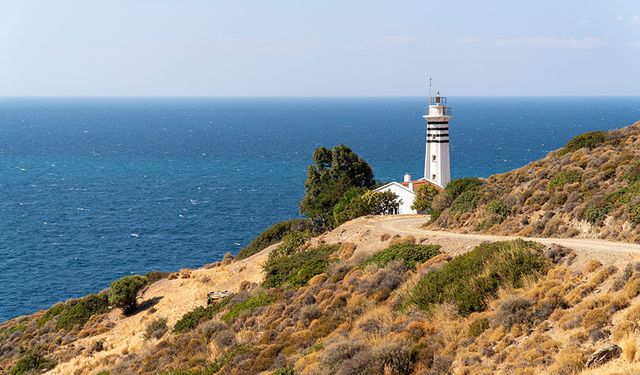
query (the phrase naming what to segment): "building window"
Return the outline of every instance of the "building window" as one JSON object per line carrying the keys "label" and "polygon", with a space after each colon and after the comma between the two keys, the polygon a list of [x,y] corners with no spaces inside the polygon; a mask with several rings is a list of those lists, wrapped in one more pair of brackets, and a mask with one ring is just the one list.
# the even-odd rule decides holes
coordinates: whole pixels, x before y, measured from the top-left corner
{"label": "building window", "polygon": [[432,180],[435,180],[436,178],[436,174],[433,174],[432,176]]}
{"label": "building window", "polygon": [[434,139],[434,140],[438,137],[435,135],[436,134],[432,135],[432,139]]}
{"label": "building window", "polygon": [[432,161],[436,161],[436,155],[432,155]]}

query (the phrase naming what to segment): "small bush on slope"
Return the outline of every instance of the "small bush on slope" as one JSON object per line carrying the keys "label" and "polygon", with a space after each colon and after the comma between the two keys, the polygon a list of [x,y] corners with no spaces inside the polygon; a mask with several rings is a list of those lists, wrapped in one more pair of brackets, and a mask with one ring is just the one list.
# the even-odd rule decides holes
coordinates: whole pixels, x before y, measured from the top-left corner
{"label": "small bush on slope", "polygon": [[384,267],[394,261],[402,261],[406,268],[415,268],[417,263],[421,263],[439,254],[440,245],[431,245],[409,244],[395,244],[379,252],[364,262],[364,265],[374,264],[379,267]]}
{"label": "small bush on slope", "polygon": [[486,305],[486,299],[494,296],[500,286],[505,285],[519,287],[523,276],[534,275],[542,270],[545,264],[544,257],[540,254],[541,244],[517,240],[482,244],[464,255],[457,256],[440,269],[426,274],[411,291],[409,301],[424,310],[429,310],[433,304],[449,302],[456,304],[459,313],[466,316],[472,312],[485,310]]}
{"label": "small bush on slope", "polygon": [[236,258],[238,260],[246,258],[253,255],[270,246],[280,241],[288,234],[292,232],[301,232],[312,231],[313,227],[311,221],[304,219],[294,219],[276,223],[264,231],[239,252]]}
{"label": "small bush on slope", "polygon": [[57,318],[56,327],[58,329],[70,330],[76,326],[83,327],[93,315],[104,313],[108,311],[109,304],[107,294],[103,293],[100,294],[93,294],[79,299],[57,304],[50,308],[38,321],[39,325],[42,326],[52,319]]}
{"label": "small bush on slope", "polygon": [[473,177],[466,177],[464,178],[454,179],[449,182],[445,188],[445,192],[454,200],[460,195],[465,192],[468,191],[478,190],[481,185],[482,187],[483,183],[481,179]]}
{"label": "small bush on slope", "polygon": [[316,275],[323,273],[331,262],[329,257],[338,250],[339,245],[326,245],[304,250],[298,250],[294,252],[283,251],[279,248],[274,251],[263,266],[265,274],[265,279],[262,285],[266,288],[284,286],[297,287],[305,285],[309,279]]}
{"label": "small bush on slope", "polygon": [[42,352],[38,350],[29,350],[20,358],[10,372],[11,375],[24,375],[32,373],[39,369],[40,373],[43,370],[52,368],[54,364],[42,354]]}
{"label": "small bush on slope", "polygon": [[270,295],[266,293],[263,293],[253,296],[246,300],[233,305],[230,307],[228,312],[223,315],[221,319],[226,322],[230,322],[236,319],[242,313],[247,312],[251,312],[255,310],[260,307],[268,305],[276,301],[277,300],[276,296]]}
{"label": "small bush on slope", "polygon": [[128,314],[134,311],[137,304],[137,293],[147,284],[147,278],[139,275],[132,275],[130,276],[126,276],[113,282],[110,289],[108,298],[110,303],[122,309],[123,313]]}
{"label": "small bush on slope", "polygon": [[167,318],[158,318],[149,323],[146,327],[144,337],[146,341],[152,338],[157,339],[161,338],[166,332],[168,328],[167,325]]}
{"label": "small bush on slope", "polygon": [[574,171],[563,171],[557,175],[552,178],[547,185],[547,190],[549,191],[563,186],[567,184],[575,183],[580,181],[581,176],[578,172]]}
{"label": "small bush on slope", "polygon": [[561,155],[564,154],[573,152],[583,148],[593,149],[599,146],[606,141],[606,133],[601,131],[595,131],[593,132],[588,132],[577,136],[571,139],[559,152]]}
{"label": "small bush on slope", "polygon": [[181,319],[176,322],[173,331],[176,333],[181,333],[186,332],[196,327],[201,322],[211,319],[229,303],[233,296],[234,295],[229,295],[220,301],[206,307],[200,306],[189,312],[183,315]]}

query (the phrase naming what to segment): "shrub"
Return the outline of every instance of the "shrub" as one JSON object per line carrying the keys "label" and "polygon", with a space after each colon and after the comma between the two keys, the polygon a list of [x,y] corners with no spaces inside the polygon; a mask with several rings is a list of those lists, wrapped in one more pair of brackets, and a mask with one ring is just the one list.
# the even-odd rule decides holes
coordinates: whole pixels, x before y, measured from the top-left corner
{"label": "shrub", "polygon": [[431,184],[427,183],[418,187],[412,209],[421,212],[421,211],[429,213],[433,212],[432,204],[435,197],[442,191]]}
{"label": "shrub", "polygon": [[260,307],[268,305],[276,301],[277,299],[275,296],[264,293],[261,293],[246,300],[233,305],[229,308],[228,312],[222,316],[222,320],[229,322],[235,320],[241,313],[246,312],[250,312],[255,310]]}
{"label": "shrub", "polygon": [[208,366],[204,372],[205,375],[213,374],[217,373],[232,360],[237,356],[246,353],[250,351],[250,347],[246,345],[239,345],[230,349],[223,354],[215,360]]}
{"label": "shrub", "polygon": [[439,254],[440,245],[402,244],[403,243],[393,245],[379,252],[365,261],[363,265],[375,264],[379,267],[384,267],[388,264],[395,261],[401,261],[408,268],[415,268],[416,263],[421,263]]}
{"label": "shrub", "polygon": [[237,260],[244,259],[257,253],[271,245],[272,245],[280,241],[288,234],[292,232],[311,232],[313,228],[311,221],[304,219],[294,219],[276,223],[264,231],[239,252],[236,258]]}
{"label": "shrub", "polygon": [[52,368],[54,364],[52,361],[45,357],[41,350],[37,349],[33,349],[25,352],[18,360],[15,365],[11,368],[10,373],[12,375],[20,375],[32,373],[35,370],[44,370]]}
{"label": "shrub", "polygon": [[606,133],[602,131],[595,131],[593,132],[588,132],[577,136],[571,139],[564,147],[560,152],[562,154],[573,152],[583,148],[593,149],[599,146],[606,141]]}
{"label": "shrub", "polygon": [[68,330],[77,325],[83,327],[90,318],[94,315],[107,312],[108,310],[108,299],[105,293],[86,296],[69,305],[59,313],[57,327]]}
{"label": "shrub", "polygon": [[575,183],[580,181],[581,177],[580,173],[573,171],[563,171],[555,176],[548,182],[547,186],[547,190],[550,191],[563,186],[567,184]]}
{"label": "shrub", "polygon": [[60,303],[55,305],[45,312],[45,314],[38,319],[38,324],[42,326],[52,319],[57,318],[56,328],[61,329],[70,330],[76,326],[83,327],[90,318],[94,315],[107,312],[109,306],[107,294],[103,293],[99,294],[92,294],[79,299],[69,301],[64,303]]}
{"label": "shrub", "polygon": [[359,217],[367,215],[377,215],[391,213],[397,211],[399,205],[398,196],[391,191],[386,191],[380,192],[372,191],[362,188],[352,188],[347,192],[334,208],[334,222],[336,226]]}
{"label": "shrub", "polygon": [[471,323],[469,327],[469,336],[473,337],[477,337],[490,327],[490,323],[488,319],[486,318],[480,318]]}
{"label": "shrub", "polygon": [[173,331],[177,333],[181,333],[186,332],[196,327],[201,322],[211,319],[229,303],[233,295],[229,295],[218,302],[205,307],[200,306],[182,316],[181,319],[175,323]]}
{"label": "shrub", "polygon": [[344,193],[344,194],[333,208],[333,215],[336,225],[339,225],[345,222],[360,216],[365,214],[356,214],[356,211],[364,211],[364,207],[360,207],[356,203],[362,202],[361,197],[369,190],[364,187],[352,187]]}
{"label": "shrub", "polygon": [[634,183],[640,181],[640,161],[635,162],[629,166],[623,177],[630,183]]}
{"label": "shrub", "polygon": [[590,206],[585,209],[583,213],[583,218],[588,222],[594,225],[598,223],[601,223],[606,216],[610,209],[610,205],[604,205],[600,206]]}
{"label": "shrub", "polygon": [[481,179],[473,177],[467,177],[463,178],[455,179],[449,182],[445,188],[445,192],[454,200],[461,194],[467,191],[473,190],[477,190],[483,185],[483,181]]}
{"label": "shrub", "polygon": [[287,256],[291,255],[300,250],[302,246],[306,243],[310,236],[308,232],[293,232],[286,235],[283,239],[281,244],[275,249],[270,253],[269,258],[274,258],[282,256]]}
{"label": "shrub", "polygon": [[511,209],[503,200],[499,199],[495,199],[488,202],[484,210],[489,214],[494,215],[498,222],[504,221],[510,213]]}
{"label": "shrub", "polygon": [[301,250],[291,253],[284,251],[274,251],[262,267],[265,273],[264,287],[276,287],[286,285],[292,287],[298,287],[304,285],[314,276],[325,272],[330,262],[329,256],[338,250],[339,245],[326,245],[305,250]]}
{"label": "shrub", "polygon": [[167,318],[158,318],[149,323],[145,330],[144,337],[147,341],[152,338],[157,339],[161,338],[166,332],[168,328],[167,325]]}
{"label": "shrub", "polygon": [[533,323],[533,316],[530,310],[532,303],[529,299],[518,296],[511,296],[502,301],[502,302],[497,310],[495,317],[496,322],[509,330],[514,324],[524,324],[528,325]]}
{"label": "shrub", "polygon": [[130,276],[126,276],[113,282],[110,289],[108,299],[110,303],[122,309],[123,313],[128,314],[134,311],[137,304],[137,293],[147,284],[147,278],[139,275],[132,275]]}
{"label": "shrub", "polygon": [[485,310],[487,297],[494,296],[501,285],[508,285],[514,287],[521,286],[523,276],[536,274],[543,269],[545,263],[544,258],[540,253],[542,246],[536,243],[520,240],[502,242],[484,243],[467,253],[454,258],[440,269],[427,273],[416,285],[410,293],[409,301],[424,310],[429,310],[433,304],[447,302],[455,303],[460,314],[467,315],[472,312]]}
{"label": "shrub", "polygon": [[476,208],[477,205],[481,199],[482,196],[480,192],[476,190],[467,190],[462,193],[456,198],[453,201],[450,207],[450,211],[453,213],[461,213],[470,211]]}
{"label": "shrub", "polygon": [[630,205],[628,209],[629,215],[629,221],[635,224],[640,224],[640,203],[632,205]]}

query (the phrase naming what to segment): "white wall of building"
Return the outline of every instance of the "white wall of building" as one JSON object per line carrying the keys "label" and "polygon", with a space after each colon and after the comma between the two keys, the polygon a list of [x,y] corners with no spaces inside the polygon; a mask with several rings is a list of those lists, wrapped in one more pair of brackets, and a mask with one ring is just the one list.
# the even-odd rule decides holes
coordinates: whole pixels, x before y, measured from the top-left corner
{"label": "white wall of building", "polygon": [[387,191],[391,191],[398,196],[400,201],[399,210],[398,214],[416,214],[417,212],[410,207],[414,204],[415,197],[415,193],[410,190],[402,185],[396,182],[392,182],[385,185],[375,189],[375,191],[382,192]]}

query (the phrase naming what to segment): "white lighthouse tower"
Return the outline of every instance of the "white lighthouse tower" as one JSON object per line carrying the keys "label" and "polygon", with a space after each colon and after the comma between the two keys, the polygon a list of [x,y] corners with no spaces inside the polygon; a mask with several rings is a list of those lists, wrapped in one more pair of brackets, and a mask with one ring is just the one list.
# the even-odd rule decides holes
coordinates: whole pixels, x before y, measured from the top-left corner
{"label": "white lighthouse tower", "polygon": [[450,163],[449,140],[449,129],[448,124],[451,117],[451,111],[447,104],[447,98],[440,95],[439,90],[434,98],[431,94],[431,83],[430,81],[429,105],[427,114],[422,117],[427,121],[426,138],[426,149],[424,171],[424,179],[434,183],[444,188],[450,180]]}

